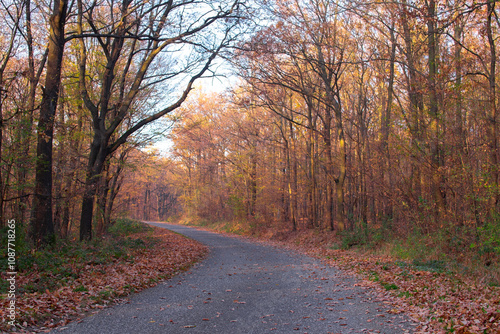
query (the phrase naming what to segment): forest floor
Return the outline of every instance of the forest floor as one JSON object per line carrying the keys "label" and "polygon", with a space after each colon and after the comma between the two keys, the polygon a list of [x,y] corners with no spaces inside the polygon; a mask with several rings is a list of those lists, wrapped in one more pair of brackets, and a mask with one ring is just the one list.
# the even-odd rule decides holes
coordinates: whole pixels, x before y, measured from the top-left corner
{"label": "forest floor", "polygon": [[[207,248],[199,243],[163,229],[154,228],[121,235],[118,239],[97,241],[86,249],[74,247],[80,243],[68,243],[48,255],[46,259],[38,257],[29,263],[29,268],[18,272],[16,279],[16,321],[18,332],[39,332],[62,326],[71,321],[100,310],[110,304],[124,302],[127,295],[151,286],[184,270],[207,253]],[[261,233],[259,237],[229,234],[280,247],[288,247],[320,259],[361,279],[360,284],[374,288],[395,313],[403,312],[419,323],[418,331],[422,333],[500,333],[500,287],[486,284],[475,277],[450,271],[440,261],[411,262],[386,255],[375,255],[369,250],[344,250],[332,248],[332,233],[307,230],[299,232]],[[7,310],[8,301],[3,286],[0,300],[0,331],[13,332],[8,325]],[[44,266],[43,263],[50,263],[51,267]],[[1,281],[6,282],[4,272]]]}
{"label": "forest floor", "polygon": [[357,249],[343,250],[331,245],[339,242],[332,232],[319,233],[313,230],[304,230],[296,232],[286,232],[260,231],[258,237],[249,233],[245,235],[228,233],[216,225],[211,227],[197,227],[240,237],[244,237],[280,247],[287,247],[320,259],[329,264],[345,271],[360,279],[362,285],[372,287],[392,308],[392,312],[398,313],[403,312],[420,324],[416,330],[420,333],[500,333],[500,287],[488,284],[472,275],[463,274],[450,270],[442,261],[412,261],[399,259],[388,255],[378,255],[368,249]]}
{"label": "forest floor", "polygon": [[237,238],[173,224],[149,222],[153,226],[163,227],[201,242],[210,248],[210,254],[192,269],[131,297],[128,301],[104,310],[82,320],[57,329],[52,333],[73,334],[100,333],[105,332],[109,334],[136,333],[200,334],[265,333],[288,334],[293,333],[330,334],[349,333],[377,333],[392,334],[413,333],[417,324],[403,314],[394,314],[386,303],[380,300],[372,289],[359,286],[355,278],[314,258],[295,251],[242,238]]}
{"label": "forest floor", "polygon": [[[125,227],[101,240],[96,240],[90,244],[81,244],[77,242],[64,242],[51,251],[40,252],[34,256],[24,270],[19,270],[16,276],[16,295],[15,304],[16,316],[14,328],[9,325],[8,310],[9,300],[3,286],[0,297],[0,332],[19,333],[48,331],[84,317],[111,304],[125,302],[126,295],[154,286],[160,281],[168,278],[188,268],[207,254],[208,248],[193,240],[161,228],[144,227],[143,223],[139,229]],[[2,273],[1,281],[6,283],[5,273]]]}

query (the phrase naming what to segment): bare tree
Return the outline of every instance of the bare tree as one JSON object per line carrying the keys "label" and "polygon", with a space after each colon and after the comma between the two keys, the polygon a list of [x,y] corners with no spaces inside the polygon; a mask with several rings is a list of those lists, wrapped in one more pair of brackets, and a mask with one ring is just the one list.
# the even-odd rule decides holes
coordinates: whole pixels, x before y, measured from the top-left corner
{"label": "bare tree", "polygon": [[[78,30],[74,36],[80,39],[80,58],[79,62],[80,94],[92,118],[93,141],[90,148],[80,224],[80,240],[92,239],[92,221],[95,196],[106,159],[131,137],[145,126],[178,108],[186,99],[195,81],[209,72],[216,57],[234,41],[235,28],[239,24],[243,7],[239,0],[214,2],[185,0],[179,1],[141,1],[137,3],[127,0],[116,3],[103,11],[94,3],[85,8],[82,0],[78,2]],[[175,92],[163,93],[165,98],[147,111],[139,110],[138,99],[154,93],[154,89],[165,89],[168,82],[176,86]],[[87,51],[91,46],[105,56],[99,65],[105,69],[100,76],[98,86],[94,85],[89,69]]]}

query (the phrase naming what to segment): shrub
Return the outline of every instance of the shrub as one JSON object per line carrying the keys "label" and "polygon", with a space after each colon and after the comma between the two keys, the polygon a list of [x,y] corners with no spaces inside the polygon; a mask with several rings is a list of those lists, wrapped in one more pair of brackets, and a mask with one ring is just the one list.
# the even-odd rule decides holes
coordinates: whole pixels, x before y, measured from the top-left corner
{"label": "shrub", "polygon": [[[500,254],[500,217],[497,213],[492,220],[486,223],[481,227],[478,228],[479,245],[478,250],[481,253],[493,253]],[[475,244],[472,244],[472,248],[476,248]]]}
{"label": "shrub", "polygon": [[126,236],[134,233],[138,233],[143,232],[152,231],[152,227],[144,223],[135,220],[124,218],[117,219],[108,229],[108,231],[111,235],[118,236]]}

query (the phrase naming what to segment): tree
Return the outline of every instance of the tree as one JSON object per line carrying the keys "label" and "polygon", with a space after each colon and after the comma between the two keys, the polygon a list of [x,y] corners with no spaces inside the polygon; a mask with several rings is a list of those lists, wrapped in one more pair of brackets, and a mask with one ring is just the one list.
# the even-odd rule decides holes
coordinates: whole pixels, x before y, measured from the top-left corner
{"label": "tree", "polygon": [[[211,65],[219,54],[233,42],[235,28],[239,23],[243,9],[239,1],[223,1],[216,3],[205,1],[161,1],[153,3],[145,1],[132,5],[131,1],[125,0],[113,7],[107,8],[108,13],[104,21],[97,16],[103,14],[93,4],[86,9],[79,0],[78,35],[80,39],[80,93],[92,118],[93,139],[90,149],[80,225],[80,240],[90,240],[92,236],[92,219],[96,190],[107,158],[111,155],[135,133],[147,125],[178,108],[185,100],[192,89],[193,83],[211,69]],[[172,94],[162,106],[148,113],[139,111],[137,101],[141,94],[152,94],[154,87],[169,82],[183,85],[179,95]],[[102,64],[105,70],[100,77],[100,91],[93,91],[94,87],[89,80],[87,52],[88,45],[84,40],[88,37],[95,37],[98,42],[96,47],[104,57]],[[167,67],[164,63],[169,55],[172,59]],[[112,23],[98,25],[107,20]],[[84,26],[84,18],[88,27],[87,31]],[[120,14],[115,18],[115,12]],[[187,51],[192,53],[186,56]]]}
{"label": "tree", "polygon": [[51,242],[54,238],[53,212],[52,209],[52,147],[54,119],[58,101],[61,78],[62,62],[64,53],[65,35],[64,35],[66,20],[68,12],[68,0],[59,0],[54,2],[50,24],[50,30],[47,61],[45,84],[40,110],[40,117],[37,128],[38,137],[37,142],[37,154],[36,169],[35,192],[33,204],[33,215],[31,219],[31,228],[30,232],[31,238],[37,245],[42,245]]}
{"label": "tree", "polygon": [[[315,145],[321,145],[315,141],[316,134],[322,138],[327,161],[324,165],[326,173],[326,208],[323,226],[341,231],[345,228],[344,196],[346,175],[346,144],[341,96],[342,76],[351,54],[348,47],[349,35],[342,25],[349,25],[349,17],[341,15],[339,5],[332,1],[317,2],[313,1],[277,1],[275,6],[269,10],[280,20],[274,27],[263,29],[248,46],[249,55],[261,64],[248,67],[252,70],[247,72],[250,80],[262,86],[271,85],[282,86],[302,95],[308,109],[308,116],[311,190],[310,190],[312,222],[315,226],[319,223],[317,212],[317,199]],[[321,129],[317,129],[316,120],[321,122]]]}
{"label": "tree", "polygon": [[[16,39],[18,35],[20,21],[22,14],[22,7],[20,3],[14,3],[13,6],[7,6],[2,1],[2,12],[7,13],[1,17],[7,22],[6,26],[10,31],[10,38],[8,38],[6,42],[1,43],[2,51],[0,59],[0,161],[3,161],[4,157],[4,144],[3,140],[4,136],[4,126],[7,119],[4,115],[4,109],[6,94],[8,91],[5,86],[9,80],[6,78],[9,62],[12,62],[13,54],[16,47]],[[4,168],[0,168],[0,226],[5,226],[4,211],[4,205],[5,193],[8,186],[4,180],[8,180],[8,172],[4,172]]]}

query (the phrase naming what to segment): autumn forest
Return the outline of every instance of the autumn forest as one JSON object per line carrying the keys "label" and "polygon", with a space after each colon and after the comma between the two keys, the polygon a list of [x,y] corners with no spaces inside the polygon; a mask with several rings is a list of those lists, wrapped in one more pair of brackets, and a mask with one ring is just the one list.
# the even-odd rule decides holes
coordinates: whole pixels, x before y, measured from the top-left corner
{"label": "autumn forest", "polygon": [[267,228],[276,232],[312,229],[344,236],[344,247],[389,238],[418,238],[429,235],[446,247],[442,250],[463,257],[472,252],[486,261],[500,254],[500,130],[499,67],[500,8],[495,0],[335,1],[328,0],[224,1],[161,0],[75,1],[2,0],[1,4],[0,67],[0,223],[15,218],[35,247],[73,236],[86,241],[102,234],[116,217],[124,216],[144,220],[194,220],[200,222],[227,222],[254,232]]}

